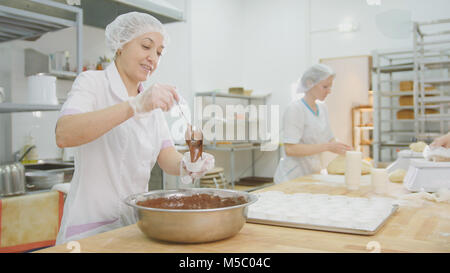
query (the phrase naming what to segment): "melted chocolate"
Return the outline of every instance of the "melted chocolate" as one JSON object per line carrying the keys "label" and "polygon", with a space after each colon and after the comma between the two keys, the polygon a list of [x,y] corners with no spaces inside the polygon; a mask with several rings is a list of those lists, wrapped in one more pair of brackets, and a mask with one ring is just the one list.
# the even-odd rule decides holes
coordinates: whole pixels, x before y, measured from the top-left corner
{"label": "melted chocolate", "polygon": [[165,197],[150,199],[144,201],[140,201],[136,203],[137,205],[151,208],[174,209],[207,209],[220,208],[225,207],[234,206],[247,203],[244,197],[241,196],[237,197],[220,197],[215,195],[207,194],[195,194],[191,196],[177,196]]}
{"label": "melted chocolate", "polygon": [[191,162],[195,162],[200,158],[202,154],[202,149],[203,147],[202,142],[204,141],[200,140],[186,140],[186,142],[189,148],[190,154]]}

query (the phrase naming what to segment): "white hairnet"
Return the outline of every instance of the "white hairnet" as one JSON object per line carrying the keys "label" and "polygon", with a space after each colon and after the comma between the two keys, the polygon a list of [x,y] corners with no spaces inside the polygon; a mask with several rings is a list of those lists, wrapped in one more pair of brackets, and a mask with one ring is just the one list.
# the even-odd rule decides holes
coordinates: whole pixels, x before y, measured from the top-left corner
{"label": "white hairnet", "polygon": [[316,64],[312,66],[302,75],[302,76],[298,83],[297,89],[297,93],[305,93],[309,91],[309,90],[320,82],[326,79],[331,76],[335,76],[335,72],[332,69],[332,68],[326,65],[322,64]]}
{"label": "white hairnet", "polygon": [[106,42],[107,47],[111,49],[115,55],[117,50],[123,47],[123,45],[137,37],[145,33],[152,32],[159,32],[163,37],[163,42],[165,47],[168,42],[168,35],[160,21],[150,15],[145,13],[135,12],[130,12],[116,17],[114,21],[107,25],[105,30]]}

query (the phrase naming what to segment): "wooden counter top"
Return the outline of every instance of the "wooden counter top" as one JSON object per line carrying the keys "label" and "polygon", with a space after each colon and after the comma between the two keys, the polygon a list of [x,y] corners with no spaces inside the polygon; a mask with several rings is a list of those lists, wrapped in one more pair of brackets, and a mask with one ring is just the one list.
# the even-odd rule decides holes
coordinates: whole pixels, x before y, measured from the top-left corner
{"label": "wooden counter top", "polygon": [[[136,224],[114,230],[83,239],[78,241],[81,252],[161,252],[171,253],[214,252],[228,253],[241,252],[254,252],[258,253],[269,252],[369,252],[377,251],[386,252],[450,252],[450,204],[427,201],[421,201],[400,206],[398,210],[378,233],[373,236],[365,236],[265,225],[246,223],[240,232],[234,237],[215,242],[199,244],[180,244],[157,241],[147,238],[138,228]],[[341,184],[314,180],[311,176],[307,176],[259,190],[259,192],[277,190],[287,193],[306,192],[368,197],[373,195],[370,186],[363,186],[357,191],[350,192]],[[401,184],[389,183],[389,189],[390,197],[409,193]],[[70,252],[66,244],[40,250],[36,252]]]}

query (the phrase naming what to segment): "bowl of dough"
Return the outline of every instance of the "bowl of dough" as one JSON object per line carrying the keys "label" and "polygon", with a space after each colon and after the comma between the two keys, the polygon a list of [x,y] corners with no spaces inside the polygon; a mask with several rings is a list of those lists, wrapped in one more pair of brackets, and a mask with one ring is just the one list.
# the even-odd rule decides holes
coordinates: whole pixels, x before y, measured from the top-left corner
{"label": "bowl of dough", "polygon": [[126,204],[134,208],[138,220],[137,224],[140,230],[149,238],[165,241],[183,243],[201,243],[214,241],[228,238],[237,234],[241,229],[247,220],[248,206],[257,201],[257,196],[246,192],[222,189],[200,188],[190,188],[192,189],[160,190],[131,195],[124,200]]}

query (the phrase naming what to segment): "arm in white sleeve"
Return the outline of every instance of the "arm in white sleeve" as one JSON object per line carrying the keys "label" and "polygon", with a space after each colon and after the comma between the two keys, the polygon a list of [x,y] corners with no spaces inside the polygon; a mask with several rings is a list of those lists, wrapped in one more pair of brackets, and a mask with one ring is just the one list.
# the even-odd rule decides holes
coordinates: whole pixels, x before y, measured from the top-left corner
{"label": "arm in white sleeve", "polygon": [[92,78],[89,73],[84,72],[77,77],[69,94],[69,96],[61,111],[60,117],[58,120],[55,131],[57,146],[61,148],[78,146],[92,141],[103,135],[110,130],[133,116],[133,111],[127,102],[120,103],[100,110],[95,110],[96,98],[96,94],[103,91]]}

